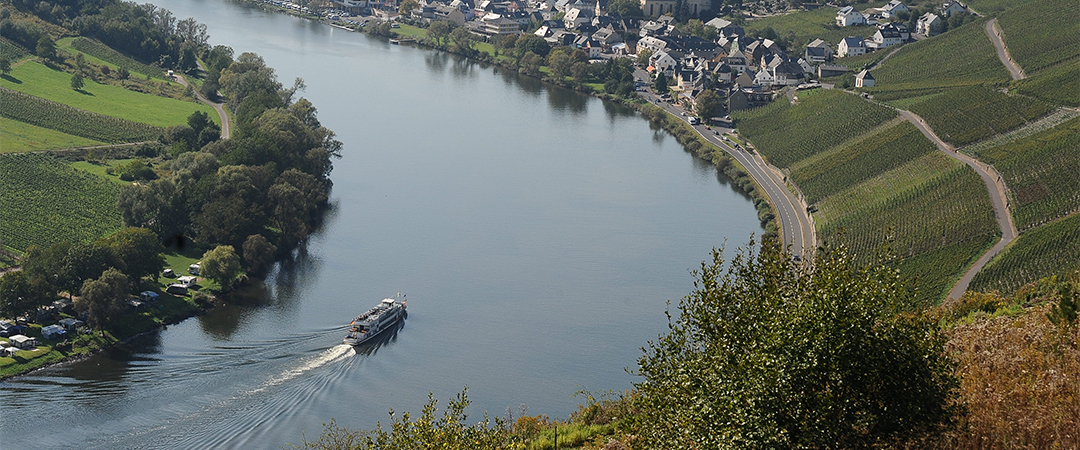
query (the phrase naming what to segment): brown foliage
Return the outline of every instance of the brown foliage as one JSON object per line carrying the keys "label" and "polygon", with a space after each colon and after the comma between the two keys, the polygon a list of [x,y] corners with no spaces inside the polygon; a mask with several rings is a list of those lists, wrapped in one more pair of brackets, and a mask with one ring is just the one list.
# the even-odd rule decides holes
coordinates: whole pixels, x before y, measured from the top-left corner
{"label": "brown foliage", "polygon": [[1047,318],[1047,306],[1028,308],[1015,317],[993,317],[978,313],[970,323],[957,325],[946,348],[955,356],[961,381],[961,397],[969,412],[961,428],[952,437],[950,447],[966,449],[1029,448],[1035,449],[1080,448],[1080,327],[1058,327]]}

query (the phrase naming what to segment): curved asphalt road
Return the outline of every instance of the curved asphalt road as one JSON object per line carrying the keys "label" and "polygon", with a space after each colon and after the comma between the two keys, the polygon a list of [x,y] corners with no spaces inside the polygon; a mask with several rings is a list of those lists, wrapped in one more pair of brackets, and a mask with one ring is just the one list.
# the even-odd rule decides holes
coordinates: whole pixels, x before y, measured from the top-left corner
{"label": "curved asphalt road", "polygon": [[[221,127],[221,139],[229,139],[231,134],[229,118],[223,107],[223,103],[215,103],[204,97],[197,89],[193,89],[193,92],[200,101],[214,108],[219,116]],[[178,73],[173,78],[185,87],[189,85],[186,79],[183,75]],[[205,70],[199,61],[198,66],[201,70]]]}
{"label": "curved asphalt road", "polygon": [[1020,80],[1026,78],[1024,71],[1012,58],[1008,51],[1002,38],[1000,28],[997,24],[997,18],[993,18],[986,23],[985,30],[990,39],[994,44],[998,56],[1001,61],[1009,71],[1013,80]]}
{"label": "curved asphalt road", "polygon": [[[801,255],[806,251],[812,251],[816,244],[813,224],[806,210],[806,206],[786,188],[783,176],[773,169],[756,153],[742,148],[733,148],[736,144],[729,144],[703,125],[691,126],[707,140],[724,150],[740,163],[757,183],[775,209],[779,222],[784,243],[791,245],[792,254]],[[681,120],[686,120],[681,108],[660,100],[650,89],[648,93],[640,93],[641,96],[655,105],[661,106],[664,110]],[[650,80],[648,73],[639,69],[636,74],[636,79]]]}

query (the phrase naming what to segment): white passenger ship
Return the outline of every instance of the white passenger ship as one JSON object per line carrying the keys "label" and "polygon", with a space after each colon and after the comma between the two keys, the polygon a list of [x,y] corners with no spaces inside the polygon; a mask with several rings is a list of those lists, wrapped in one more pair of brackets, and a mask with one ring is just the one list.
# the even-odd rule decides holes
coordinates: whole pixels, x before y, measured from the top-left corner
{"label": "white passenger ship", "polygon": [[393,327],[398,322],[406,318],[407,299],[399,293],[395,298],[387,298],[383,300],[376,306],[361,314],[350,323],[350,330],[343,342],[348,345],[357,346],[373,338],[381,332]]}

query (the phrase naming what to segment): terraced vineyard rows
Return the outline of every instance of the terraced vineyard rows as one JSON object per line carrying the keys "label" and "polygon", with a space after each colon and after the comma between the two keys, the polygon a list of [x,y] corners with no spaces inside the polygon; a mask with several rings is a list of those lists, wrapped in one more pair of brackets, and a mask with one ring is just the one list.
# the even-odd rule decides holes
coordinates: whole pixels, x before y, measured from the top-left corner
{"label": "terraced vineyard rows", "polygon": [[976,275],[971,284],[971,290],[986,292],[995,289],[1003,293],[1009,293],[1026,284],[1044,277],[1071,272],[1080,268],[1080,214],[1074,214],[1068,217],[1032,230],[1023,234]]}
{"label": "terraced vineyard rows", "polygon": [[1016,83],[1016,91],[1021,94],[1034,97],[1052,103],[1075,107],[1080,106],[1080,83],[1076,82],[1080,72],[1080,58],[1072,61],[1042,70]]}
{"label": "terraced vineyard rows", "polygon": [[1008,132],[1053,110],[1051,105],[1043,101],[1025,97],[1009,96],[984,86],[965,86],[951,89],[940,95],[932,96],[925,101],[910,105],[910,110],[924,118],[938,136],[944,140],[958,146],[969,144],[992,136],[996,134]]}
{"label": "terraced vineyard rows", "polygon": [[1077,4],[1075,0],[1038,0],[1026,2],[1003,12],[998,17],[998,23],[1004,33],[1005,43],[1016,62],[1029,74],[1068,61],[1080,58],[1080,20],[1077,15]]}
{"label": "terraced vineyard rows", "polygon": [[20,154],[0,154],[0,224],[0,239],[13,248],[24,252],[31,245],[47,246],[62,241],[78,242],[96,239],[116,231],[121,225],[120,214],[116,206],[120,189],[118,185],[91,174],[77,170],[62,162],[44,154],[24,153]]}
{"label": "terraced vineyard rows", "polygon": [[771,163],[780,167],[786,167],[858,136],[897,116],[897,112],[890,108],[870,103],[844,92],[828,90],[800,93],[800,102],[793,106],[784,101],[774,102],[765,107],[732,113],[741,135],[751,141],[760,153],[769,159]]}
{"label": "terraced vineyard rows", "polygon": [[166,79],[166,73],[160,69],[139,62],[118,52],[107,46],[91,39],[81,37],[74,40],[71,45],[76,49],[107,62],[123,68],[131,72],[146,75],[160,79]]}
{"label": "terraced vineyard rows", "polygon": [[996,56],[996,51],[984,29],[986,19],[975,21],[936,37],[906,45],[873,72],[877,85],[870,89],[880,101],[928,94],[925,89],[985,83],[1004,84],[1012,78]]}
{"label": "terraced vineyard rows", "polygon": [[1080,118],[1075,118],[1048,130],[1002,145],[979,151],[975,154],[982,160],[992,164],[1004,178],[1013,195],[1012,212],[1017,228],[1022,231],[1051,221],[1080,210],[1080,150]]}
{"label": "terraced vineyard rows", "polygon": [[936,150],[935,145],[921,134],[919,130],[910,123],[905,121],[879,133],[874,134],[816,156],[810,164],[801,162],[792,167],[791,177],[802,190],[808,203],[812,203],[907,163],[923,155]]}
{"label": "terraced vineyard rows", "polygon": [[820,213],[815,215],[820,236],[831,236],[843,231],[843,240],[859,255],[867,259],[887,247],[895,255],[905,277],[919,276],[918,287],[936,299],[971,261],[994,240],[999,233],[988,195],[982,182],[970,168],[938,152],[928,152],[917,159],[818,202]]}
{"label": "terraced vineyard rows", "polygon": [[153,126],[80,110],[69,106],[0,87],[0,101],[3,105],[0,115],[4,117],[41,127],[53,129],[65,133],[98,141],[113,143],[137,142],[157,139],[165,130]]}
{"label": "terraced vineyard rows", "polygon": [[13,62],[31,55],[21,47],[13,43],[6,38],[0,37],[0,58],[6,58]]}

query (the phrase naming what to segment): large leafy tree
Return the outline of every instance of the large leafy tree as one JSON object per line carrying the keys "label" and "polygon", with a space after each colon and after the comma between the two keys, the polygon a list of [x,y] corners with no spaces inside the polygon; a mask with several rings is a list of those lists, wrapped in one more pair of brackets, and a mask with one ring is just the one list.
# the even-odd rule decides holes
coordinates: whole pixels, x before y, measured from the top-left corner
{"label": "large leafy tree", "polygon": [[218,246],[202,255],[200,273],[204,276],[218,282],[224,291],[231,290],[240,281],[239,279],[243,272],[240,258],[235,251],[234,247],[230,246]]}
{"label": "large leafy tree", "polygon": [[127,276],[115,268],[109,268],[96,279],[89,279],[84,282],[80,291],[80,297],[75,300],[76,309],[87,312],[90,323],[96,326],[104,326],[113,322],[123,312],[125,301],[130,295],[130,286]]}
{"label": "large leafy tree", "polygon": [[649,344],[639,362],[641,376],[642,437],[655,448],[869,448],[877,445],[926,438],[947,427],[954,417],[957,382],[952,374],[952,365],[943,351],[944,339],[933,321],[911,312],[915,307],[894,270],[878,265],[859,267],[843,248],[821,248],[811,262],[797,262],[775,246],[765,245],[756,254],[746,250],[726,262],[717,251],[697,274],[696,290],[679,302],[679,315],[669,318],[670,331]]}
{"label": "large leafy tree", "polygon": [[39,307],[48,305],[54,300],[55,292],[46,281],[45,277],[39,274],[30,274],[23,271],[14,271],[0,277],[0,317],[16,317],[26,315],[34,311]]}
{"label": "large leafy tree", "polygon": [[165,261],[161,254],[164,250],[156,234],[147,228],[126,228],[104,239],[101,244],[112,249],[118,261],[126,274],[130,276],[132,280],[137,281],[146,276],[155,274],[163,269]]}

